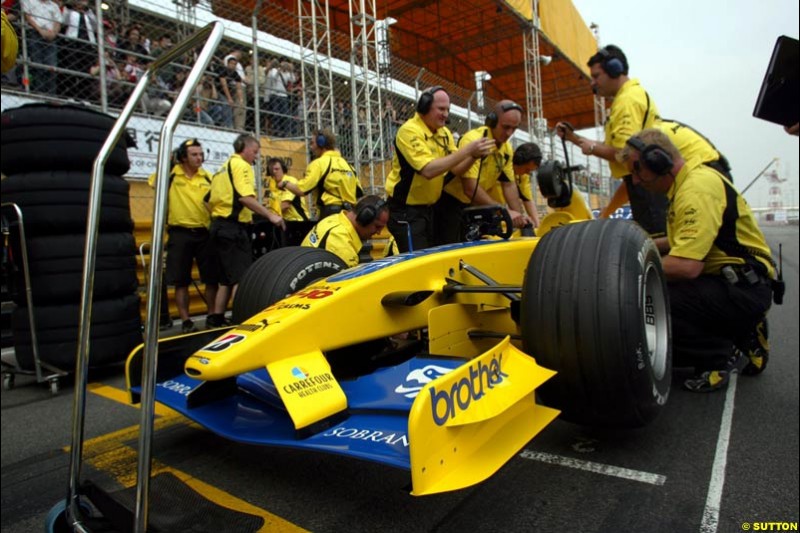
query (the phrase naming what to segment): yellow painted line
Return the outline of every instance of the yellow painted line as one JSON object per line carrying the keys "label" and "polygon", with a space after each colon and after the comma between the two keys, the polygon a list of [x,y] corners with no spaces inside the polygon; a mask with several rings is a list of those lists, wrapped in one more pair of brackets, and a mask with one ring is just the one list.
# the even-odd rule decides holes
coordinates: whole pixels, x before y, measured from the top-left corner
{"label": "yellow painted line", "polygon": [[[140,408],[140,404],[131,404],[130,395],[128,391],[123,390],[99,383],[90,383],[87,388],[90,392],[98,395],[136,408]],[[168,416],[178,414],[177,412],[156,402],[154,411],[157,416]]]}
{"label": "yellow painted line", "polygon": [[[84,461],[96,469],[110,475],[125,488],[136,486],[138,461],[138,452],[123,442],[138,441],[139,425],[126,428],[85,441],[83,453]],[[295,533],[308,533],[304,529],[282,518],[208,484],[186,473],[153,459],[151,463],[151,476],[164,472],[170,472],[208,500],[229,509],[262,517],[265,523],[258,532]],[[202,429],[199,425],[195,424],[178,413],[157,403],[155,413],[161,415],[154,420],[154,432],[180,424]],[[128,392],[109,386],[95,383],[88,385],[88,390],[103,397],[131,406]],[[68,445],[64,451],[69,452]]]}

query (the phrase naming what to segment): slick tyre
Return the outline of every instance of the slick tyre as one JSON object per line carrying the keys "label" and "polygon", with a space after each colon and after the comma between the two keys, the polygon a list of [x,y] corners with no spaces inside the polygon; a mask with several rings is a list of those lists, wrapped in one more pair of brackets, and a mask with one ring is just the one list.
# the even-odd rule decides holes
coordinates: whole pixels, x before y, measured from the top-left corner
{"label": "slick tyre", "polygon": [[[141,325],[139,310],[140,300],[136,293],[122,298],[97,301],[93,302],[90,332],[90,341],[89,364],[94,367],[107,365],[124,361],[131,350],[142,342]],[[44,362],[63,370],[70,370],[74,369],[79,330],[80,308],[78,304],[35,306],[34,314],[40,357]],[[18,363],[23,369],[32,369],[34,365],[31,333],[27,307],[19,307],[13,310],[12,321],[15,350]]]}
{"label": "slick tyre", "polygon": [[[3,202],[13,202],[21,208],[27,236],[85,233],[90,195],[91,174],[85,172],[63,171],[41,171],[10,176],[3,181]],[[133,232],[133,223],[130,212],[129,193],[129,184],[121,177],[110,175],[104,176],[100,213],[100,230],[106,232]]]}
{"label": "slick tyre", "polygon": [[[1,170],[6,175],[43,170],[78,170],[91,173],[93,163],[116,121],[112,117],[80,106],[40,104],[31,104],[8,110],[2,114],[2,125],[3,129]],[[124,175],[130,167],[127,151],[130,141],[128,137],[123,137],[111,152],[105,166],[105,172],[117,175]]]}
{"label": "slick tyre", "polygon": [[244,275],[240,283],[233,303],[232,318],[235,323],[241,323],[275,302],[307,286],[315,281],[335,274],[347,268],[343,260],[327,250],[305,247],[286,247],[269,252],[254,262]]}
{"label": "slick tyre", "polygon": [[557,375],[537,390],[543,403],[561,410],[565,420],[587,425],[624,428],[641,427],[654,419],[667,401],[671,382],[671,325],[666,284],[658,251],[645,232],[633,223],[615,220],[601,220],[567,225],[551,231],[537,244],[524,277],[521,307],[521,329],[524,348],[541,365],[556,371]]}
{"label": "slick tyre", "polygon": [[[85,235],[58,235],[27,239],[27,253],[30,277],[31,295],[35,305],[51,305],[61,303],[78,303],[82,289]],[[120,297],[134,293],[138,287],[135,239],[131,233],[99,234],[97,239],[93,299],[98,300]],[[21,251],[16,233],[12,239],[12,255],[15,267],[14,285],[11,292],[13,301],[19,305],[27,305],[24,276],[21,263]]]}

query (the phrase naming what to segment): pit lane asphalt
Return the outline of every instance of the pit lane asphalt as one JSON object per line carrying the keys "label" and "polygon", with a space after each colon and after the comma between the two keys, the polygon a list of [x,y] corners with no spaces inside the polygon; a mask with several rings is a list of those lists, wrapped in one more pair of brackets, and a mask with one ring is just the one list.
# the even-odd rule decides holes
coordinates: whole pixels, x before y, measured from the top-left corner
{"label": "pit lane asphalt", "polygon": [[[767,371],[759,377],[740,377],[728,392],[700,395],[680,391],[678,373],[665,411],[648,427],[635,431],[600,431],[556,421],[526,446],[523,453],[485,483],[457,492],[418,498],[407,494],[409,479],[407,472],[336,456],[235,444],[187,423],[167,424],[154,435],[154,460],[225,492],[236,502],[246,502],[278,518],[264,531],[308,530],[322,532],[392,531],[403,532],[524,531],[553,532],[736,532],[760,522],[798,523],[798,300],[798,226],[763,228],[774,250],[782,242],[784,275],[787,282],[786,303],[770,310],[772,357]],[[48,509],[66,496],[73,387],[67,380],[58,396],[24,376],[18,376],[15,389],[2,392],[2,497],[1,533],[42,531]],[[136,447],[136,435],[112,433],[139,424],[139,410],[95,393],[88,394],[86,436],[107,446],[105,461],[85,461],[82,477],[108,483],[130,474],[130,450]],[[90,376],[90,382],[124,390],[124,379],[119,370]]]}

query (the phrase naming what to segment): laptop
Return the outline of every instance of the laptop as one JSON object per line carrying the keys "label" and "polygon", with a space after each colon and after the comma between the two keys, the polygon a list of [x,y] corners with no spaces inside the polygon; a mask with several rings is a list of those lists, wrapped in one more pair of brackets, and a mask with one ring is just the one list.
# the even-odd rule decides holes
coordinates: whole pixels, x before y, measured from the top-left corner
{"label": "laptop", "polygon": [[800,45],[798,40],[785,36],[780,36],[777,40],[758,97],[753,113],[754,117],[786,126],[790,126],[800,121],[800,111],[798,105],[800,98],[800,85],[797,81],[800,77]]}

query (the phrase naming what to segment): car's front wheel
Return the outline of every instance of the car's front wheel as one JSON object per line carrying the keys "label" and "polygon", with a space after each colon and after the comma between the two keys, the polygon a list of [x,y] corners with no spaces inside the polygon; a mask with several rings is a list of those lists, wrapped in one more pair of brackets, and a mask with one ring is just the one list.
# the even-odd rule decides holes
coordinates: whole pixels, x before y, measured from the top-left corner
{"label": "car's front wheel", "polygon": [[241,323],[272,304],[320,279],[330,276],[347,268],[343,260],[329,251],[315,248],[294,246],[281,248],[268,252],[253,263],[247,270],[239,284],[233,304],[232,318],[235,323]]}
{"label": "car's front wheel", "polygon": [[524,277],[521,312],[521,326],[524,348],[540,364],[559,373],[538,389],[543,403],[562,410],[563,418],[577,423],[614,427],[638,427],[647,424],[658,414],[668,398],[671,381],[671,350],[670,317],[666,283],[658,251],[652,240],[634,223],[615,220],[600,220],[567,225],[551,231],[537,244]]}

